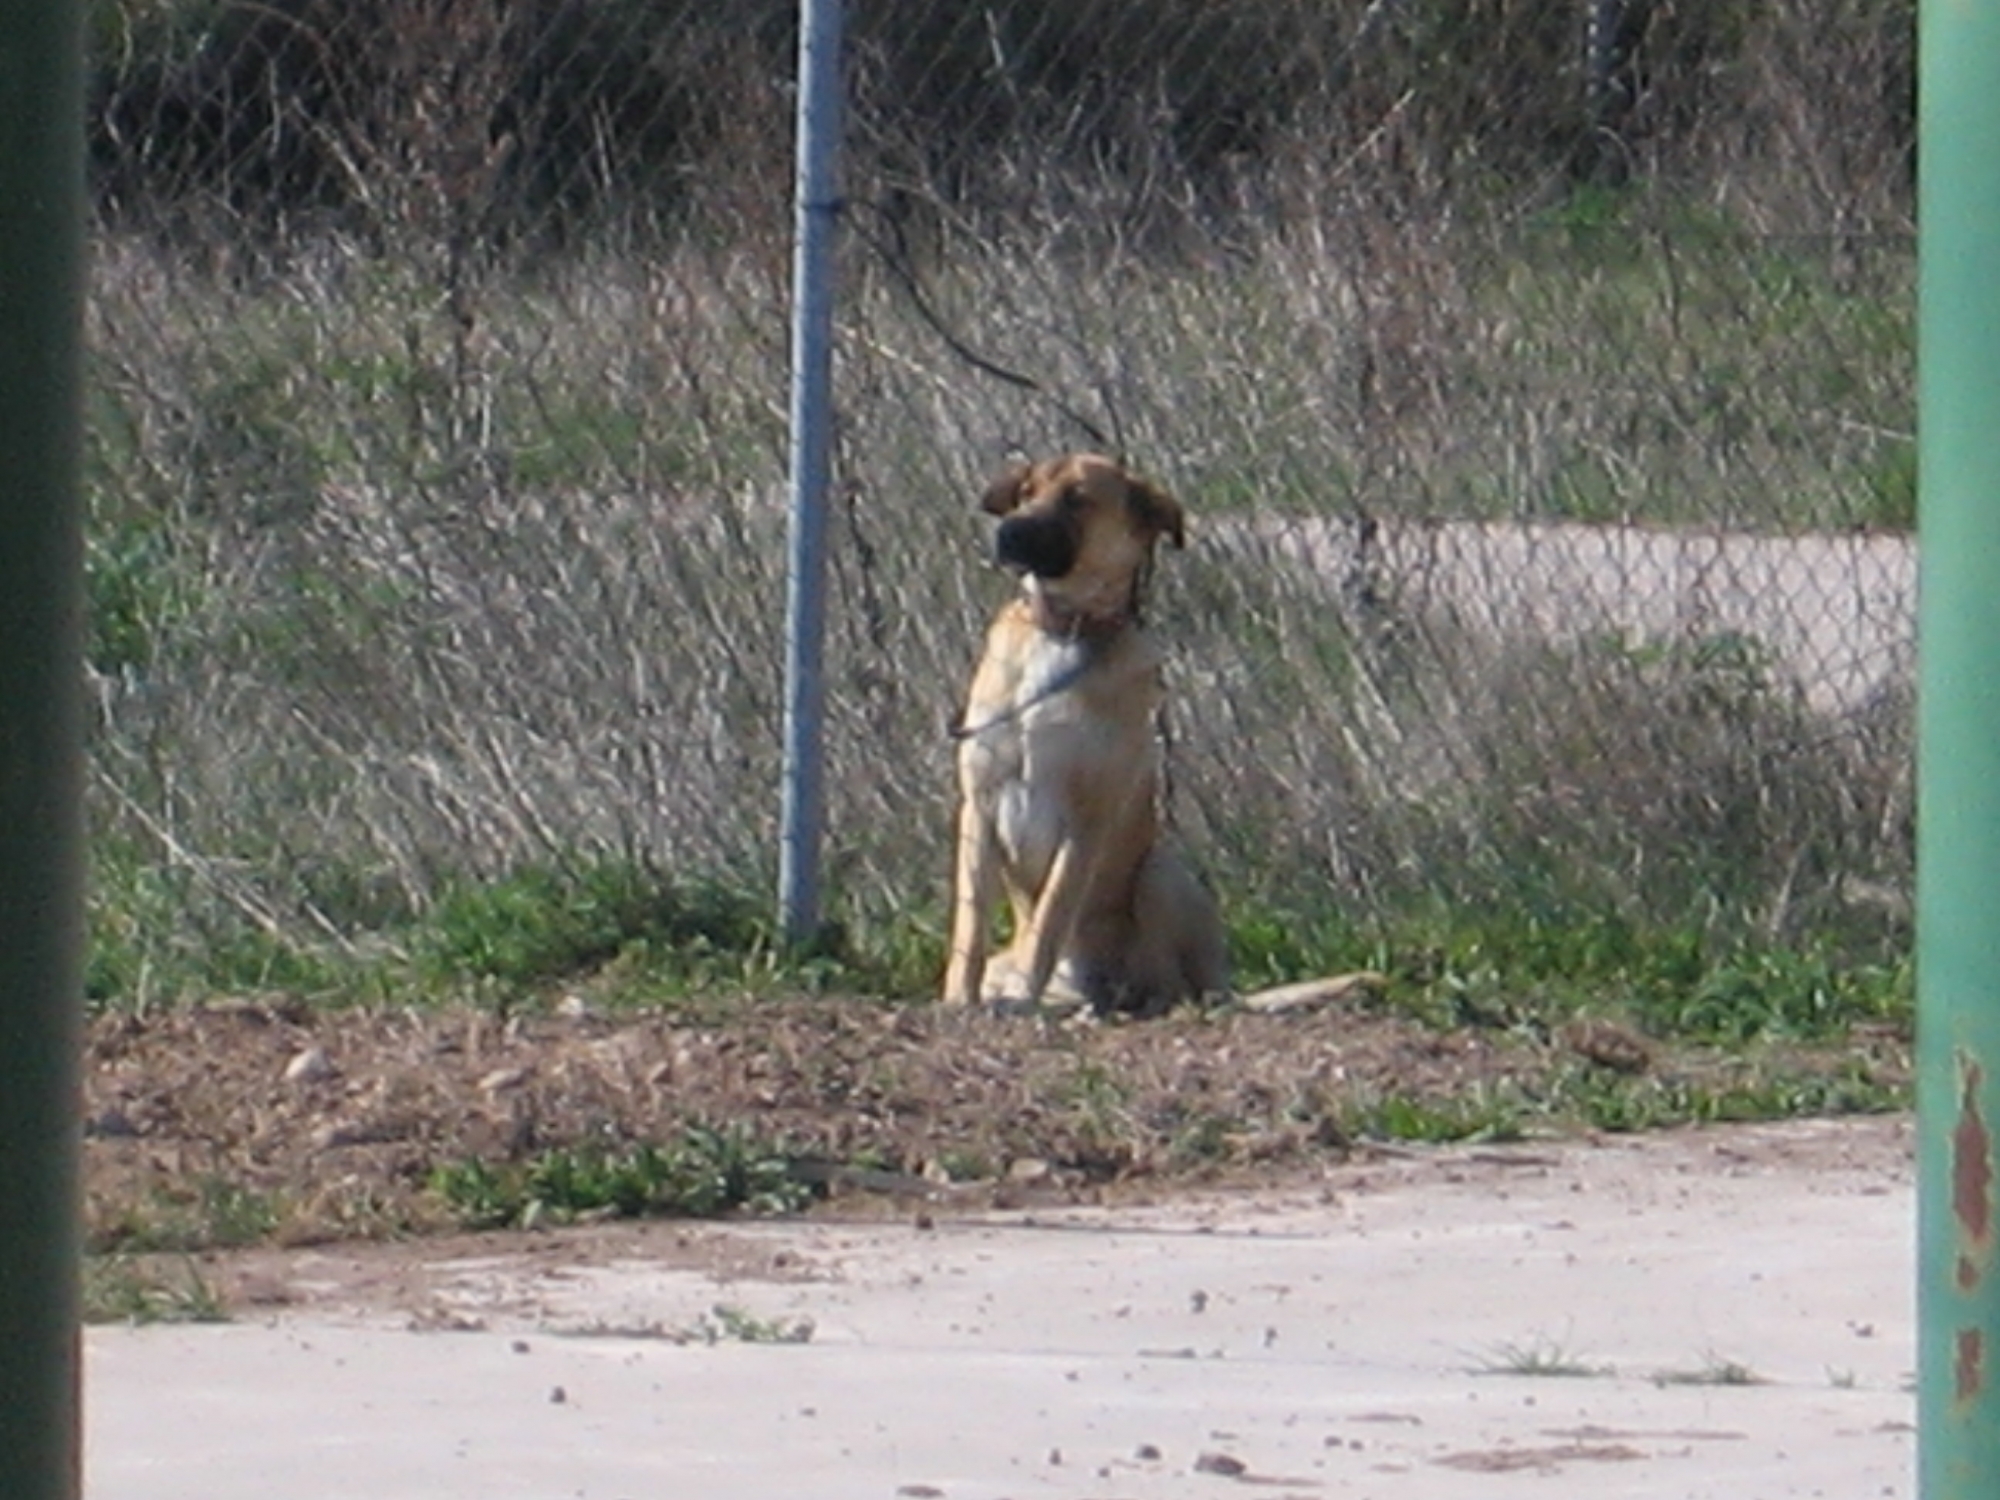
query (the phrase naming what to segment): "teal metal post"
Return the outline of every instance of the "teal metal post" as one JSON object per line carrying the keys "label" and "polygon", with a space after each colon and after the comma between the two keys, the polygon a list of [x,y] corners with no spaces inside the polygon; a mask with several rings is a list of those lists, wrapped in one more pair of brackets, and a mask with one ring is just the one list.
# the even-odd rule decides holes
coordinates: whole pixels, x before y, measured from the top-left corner
{"label": "teal metal post", "polygon": [[80,576],[78,367],[82,199],[81,22],[77,0],[0,0],[0,1496],[8,1500],[73,1500],[79,1492],[77,1065],[80,1016]]}
{"label": "teal metal post", "polygon": [[1925,0],[1920,9],[1919,389],[1921,554],[1918,859],[1919,1491],[1925,1500],[1991,1500],[2000,1495],[2000,1263],[1996,1263],[1994,1128],[2000,1121],[2000,630],[2000,4],[1993,0]]}

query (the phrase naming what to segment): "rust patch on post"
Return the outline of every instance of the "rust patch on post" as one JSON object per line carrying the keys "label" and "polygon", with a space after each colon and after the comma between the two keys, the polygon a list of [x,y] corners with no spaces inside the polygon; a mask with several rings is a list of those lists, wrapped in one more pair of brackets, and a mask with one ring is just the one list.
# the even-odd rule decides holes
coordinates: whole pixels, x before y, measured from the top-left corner
{"label": "rust patch on post", "polygon": [[1984,1347],[1983,1332],[1976,1328],[1966,1328],[1959,1331],[1956,1339],[1955,1390],[1957,1401],[1962,1404],[1971,1402],[1982,1393],[1984,1378]]}
{"label": "rust patch on post", "polygon": [[[1961,1086],[1960,1108],[1951,1139],[1951,1175],[1952,1207],[1960,1233],[1955,1279],[1960,1293],[1969,1296],[1977,1294],[1993,1255],[1993,1135],[1982,1115],[1979,1094],[1985,1075],[1981,1063],[1960,1049],[1957,1060]],[[1954,1378],[1956,1402],[1962,1408],[1984,1397],[1986,1348],[1983,1327],[1961,1326],[1955,1337]]]}
{"label": "rust patch on post", "polygon": [[[1982,1252],[1990,1247],[1992,1235],[1992,1188],[1994,1177],[1991,1133],[1980,1112],[1978,1093],[1984,1077],[1982,1065],[1961,1053],[1959,1062],[1962,1082],[1961,1109],[1952,1138],[1952,1192],[1954,1212],[1965,1239],[1974,1250]],[[1961,1286],[1969,1290],[1962,1264],[1959,1278]],[[1979,1272],[1974,1265],[1974,1281]]]}

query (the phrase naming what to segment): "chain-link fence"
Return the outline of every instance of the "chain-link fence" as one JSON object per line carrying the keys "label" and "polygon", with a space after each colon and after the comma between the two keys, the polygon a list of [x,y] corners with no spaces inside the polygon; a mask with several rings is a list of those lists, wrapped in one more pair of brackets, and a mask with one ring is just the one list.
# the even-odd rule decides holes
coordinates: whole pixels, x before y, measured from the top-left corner
{"label": "chain-link fence", "polygon": [[[1911,864],[1913,29],[1909,0],[1753,5],[1746,0],[991,0],[851,0],[828,708],[829,886],[847,919],[943,909],[952,778],[944,730],[1002,578],[988,570],[971,499],[1008,456],[1084,446],[1117,450],[1179,492],[1194,518],[1190,550],[1164,561],[1153,615],[1171,647],[1171,813],[1232,903],[1369,920],[1439,901],[1549,921],[1591,915],[1793,940],[1896,941]],[[462,877],[606,850],[762,888],[774,856],[780,689],[794,9],[776,0],[100,0],[94,17],[91,551],[101,989],[141,988],[154,954],[133,934],[164,910],[187,944],[366,943]]]}

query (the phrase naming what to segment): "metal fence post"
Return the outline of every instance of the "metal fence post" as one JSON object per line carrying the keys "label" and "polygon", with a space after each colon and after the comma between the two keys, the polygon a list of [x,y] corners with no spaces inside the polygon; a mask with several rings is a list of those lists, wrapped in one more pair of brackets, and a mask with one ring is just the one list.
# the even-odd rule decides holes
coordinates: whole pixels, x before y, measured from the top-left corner
{"label": "metal fence post", "polygon": [[1625,176],[1624,144],[1618,135],[1626,110],[1625,88],[1619,76],[1624,64],[1623,50],[1627,0],[1586,0],[1585,53],[1585,109],[1589,136],[1587,144],[1588,167],[1601,181],[1620,182]]}
{"label": "metal fence post", "polygon": [[0,0],[0,1495],[10,1500],[57,1500],[79,1494],[77,1089],[80,970],[80,536],[78,482],[78,371],[82,199],[81,12],[76,0]]}
{"label": "metal fence post", "polygon": [[841,110],[841,37],[843,0],[801,0],[796,147],[794,292],[792,336],[790,491],[783,786],[779,882],[781,921],[787,940],[804,943],[816,933],[820,918],[819,860],[823,817],[823,655],[825,518],[830,471],[834,255],[840,206],[835,192]]}
{"label": "metal fence post", "polygon": [[1919,1489],[1926,1500],[1987,1500],[2000,1492],[2000,1264],[1996,1264],[1994,1126],[2000,1122],[2000,822],[2000,361],[2000,7],[1925,0],[1920,13],[1919,393],[1921,546],[1918,867],[1919,1079]]}

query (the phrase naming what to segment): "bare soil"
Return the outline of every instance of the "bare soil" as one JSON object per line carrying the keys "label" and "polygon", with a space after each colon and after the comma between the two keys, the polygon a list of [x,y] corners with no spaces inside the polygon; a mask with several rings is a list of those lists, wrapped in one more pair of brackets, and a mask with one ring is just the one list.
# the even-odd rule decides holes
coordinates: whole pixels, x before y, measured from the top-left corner
{"label": "bare soil", "polygon": [[[472,1008],[327,1010],[279,998],[148,1014],[103,1014],[89,1025],[84,1103],[86,1230],[93,1249],[184,1250],[261,1243],[291,1245],[445,1232],[462,1227],[432,1181],[438,1167],[472,1159],[501,1164],[561,1146],[673,1141],[688,1124],[743,1124],[781,1147],[849,1213],[945,1198],[992,1208],[1040,1200],[1085,1201],[1223,1181],[1275,1181],[1355,1156],[1385,1102],[1411,1119],[1466,1118],[1507,1099],[1528,1124],[1560,1131],[1576,1123],[1534,1114],[1532,1101],[1601,1077],[1606,1088],[1685,1080],[1717,1086],[1774,1065],[1773,1059],[1667,1050],[1607,1022],[1543,1036],[1494,1029],[1442,1031],[1364,1001],[1302,1014],[1186,1013],[1134,1024],[1087,1024],[846,999],[777,1000],[646,1015],[497,1014]],[[1789,1077],[1851,1069],[1859,1053],[1878,1082],[1907,1078],[1907,1044],[1882,1036],[1781,1058]]]}

